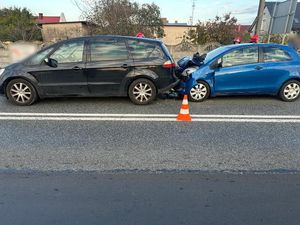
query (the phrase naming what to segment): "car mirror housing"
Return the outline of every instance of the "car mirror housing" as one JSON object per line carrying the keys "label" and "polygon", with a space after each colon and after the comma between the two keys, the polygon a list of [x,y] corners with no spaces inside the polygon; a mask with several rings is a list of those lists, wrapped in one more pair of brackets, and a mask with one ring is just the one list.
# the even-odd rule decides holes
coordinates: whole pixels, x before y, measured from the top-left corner
{"label": "car mirror housing", "polygon": [[219,58],[217,61],[217,68],[222,68],[223,66],[223,62],[222,58]]}
{"label": "car mirror housing", "polygon": [[46,58],[44,61],[46,64],[47,65],[54,68],[58,67],[58,61],[54,59],[50,58]]}
{"label": "car mirror housing", "polygon": [[222,60],[220,59],[218,60],[217,60],[211,64],[210,68],[213,69],[215,69],[222,68],[223,64]]}

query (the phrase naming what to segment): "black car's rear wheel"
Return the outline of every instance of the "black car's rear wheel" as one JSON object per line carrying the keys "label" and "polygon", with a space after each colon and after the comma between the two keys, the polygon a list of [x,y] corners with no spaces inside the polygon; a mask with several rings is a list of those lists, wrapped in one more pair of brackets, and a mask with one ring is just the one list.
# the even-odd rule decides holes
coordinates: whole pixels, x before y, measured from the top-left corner
{"label": "black car's rear wheel", "polygon": [[23,79],[14,79],[9,82],[6,87],[6,94],[8,98],[13,104],[23,106],[27,106],[33,104],[37,99],[37,93],[35,89],[31,83]]}
{"label": "black car's rear wheel", "polygon": [[157,94],[155,84],[154,86],[153,82],[147,79],[138,79],[134,81],[133,81],[129,88],[129,96],[131,100],[134,104],[140,105],[144,105],[149,104],[155,99]]}

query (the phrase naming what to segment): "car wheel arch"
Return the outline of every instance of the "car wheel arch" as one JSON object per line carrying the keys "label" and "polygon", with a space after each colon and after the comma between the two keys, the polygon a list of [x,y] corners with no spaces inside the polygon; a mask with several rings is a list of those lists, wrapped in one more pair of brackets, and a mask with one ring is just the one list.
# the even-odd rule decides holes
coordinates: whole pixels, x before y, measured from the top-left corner
{"label": "car wheel arch", "polygon": [[289,79],[284,81],[281,85],[277,91],[277,95],[281,93],[280,92],[282,88],[286,83],[290,81],[295,80],[299,82],[300,82],[300,78],[298,77],[293,77],[289,78]]}
{"label": "car wheel arch", "polygon": [[[126,77],[124,80],[122,86],[121,84],[122,89],[121,87],[121,92],[126,93],[127,97],[128,95],[128,90],[130,86],[135,80],[140,79],[147,79],[151,81],[155,85],[156,89],[156,91],[158,91],[156,83],[156,81],[152,76],[144,75],[135,75],[137,76]],[[122,93],[121,94],[122,96]]]}
{"label": "car wheel arch", "polygon": [[154,85],[156,89],[157,94],[158,92],[157,86],[155,80],[156,79],[152,79],[154,78],[146,75],[139,75],[132,78],[133,79],[128,80],[126,87],[126,90],[128,94],[128,90],[130,86],[135,80],[142,79],[146,79],[152,82]]}
{"label": "car wheel arch", "polygon": [[[27,78],[29,77],[21,76],[11,76],[13,77],[9,77],[4,81],[3,86],[5,90],[6,90],[7,86],[9,83],[10,82],[13,80],[19,79],[23,79],[30,83],[33,86],[37,93],[38,97],[40,97],[40,90],[38,89],[36,83],[37,85],[37,82],[34,78],[34,80]],[[5,92],[5,96],[8,97],[6,94],[6,91]]]}
{"label": "car wheel arch", "polygon": [[199,79],[195,81],[198,82],[196,83],[202,82],[206,84],[209,88],[209,96],[213,95],[212,94],[212,90],[213,88],[211,84],[208,84],[210,83],[202,79]]}

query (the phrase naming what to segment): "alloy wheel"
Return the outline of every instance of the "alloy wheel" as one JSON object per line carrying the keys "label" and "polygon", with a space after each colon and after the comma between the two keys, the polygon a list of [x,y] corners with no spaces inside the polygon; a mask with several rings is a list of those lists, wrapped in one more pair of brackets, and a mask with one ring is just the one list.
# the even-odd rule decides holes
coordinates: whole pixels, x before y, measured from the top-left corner
{"label": "alloy wheel", "polygon": [[294,100],[295,99],[299,96],[300,92],[300,86],[296,83],[291,83],[287,85],[284,89],[283,93],[286,99],[290,100]]}
{"label": "alloy wheel", "polygon": [[19,83],[15,83],[15,84],[11,86],[10,93],[12,97],[16,102],[21,103],[25,103],[29,101],[30,101],[32,94],[30,87],[24,83],[20,82]]}
{"label": "alloy wheel", "polygon": [[135,85],[133,89],[133,94],[136,100],[140,102],[145,102],[149,100],[152,96],[153,92],[152,88],[148,84],[140,82]]}
{"label": "alloy wheel", "polygon": [[198,101],[203,100],[207,95],[207,91],[208,93],[207,87],[203,84],[200,83],[198,84],[192,88],[190,92],[190,96],[195,100]]}

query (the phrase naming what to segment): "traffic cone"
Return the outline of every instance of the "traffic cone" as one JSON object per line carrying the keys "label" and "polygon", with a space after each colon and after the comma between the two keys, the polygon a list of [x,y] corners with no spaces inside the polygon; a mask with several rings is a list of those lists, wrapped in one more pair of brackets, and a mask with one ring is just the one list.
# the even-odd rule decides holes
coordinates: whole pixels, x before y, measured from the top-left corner
{"label": "traffic cone", "polygon": [[191,121],[192,119],[190,115],[189,111],[188,96],[186,95],[184,95],[184,97],[180,111],[180,113],[178,115],[177,120],[180,121]]}

